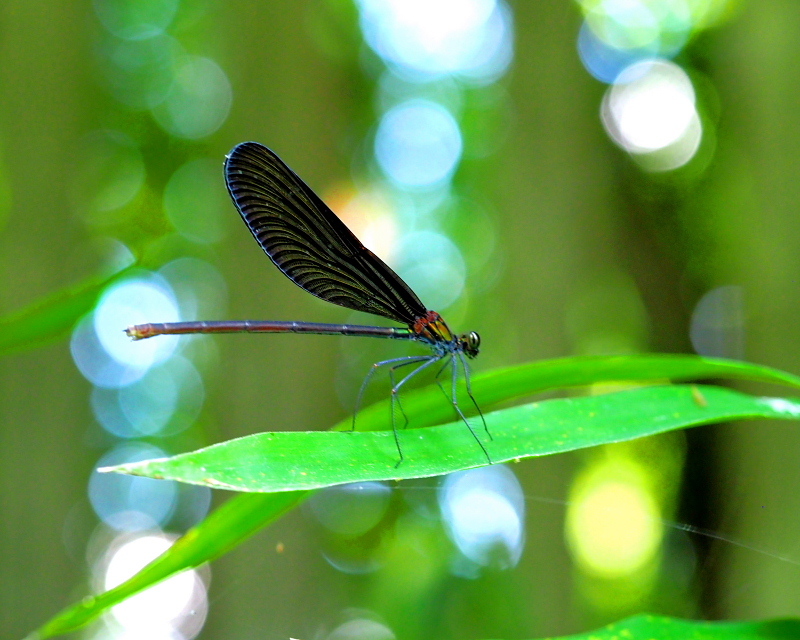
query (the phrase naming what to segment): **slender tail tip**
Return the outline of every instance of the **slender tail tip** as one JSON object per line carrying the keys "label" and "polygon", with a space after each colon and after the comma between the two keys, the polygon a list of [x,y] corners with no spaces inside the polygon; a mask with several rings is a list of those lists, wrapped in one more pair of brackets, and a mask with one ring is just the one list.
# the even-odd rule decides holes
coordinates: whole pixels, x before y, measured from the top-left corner
{"label": "slender tail tip", "polygon": [[124,330],[127,336],[133,339],[134,341],[143,339],[149,337],[148,325],[134,325],[128,327]]}

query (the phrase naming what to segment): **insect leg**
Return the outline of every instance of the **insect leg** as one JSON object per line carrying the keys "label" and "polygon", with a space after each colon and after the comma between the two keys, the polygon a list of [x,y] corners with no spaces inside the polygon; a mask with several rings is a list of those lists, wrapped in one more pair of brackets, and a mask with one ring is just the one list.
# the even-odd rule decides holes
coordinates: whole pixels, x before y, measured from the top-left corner
{"label": "insect leg", "polygon": [[484,416],[480,407],[474,397],[471,386],[470,373],[469,365],[463,353],[459,352],[459,358],[463,367],[465,378],[465,382],[467,393],[478,413],[480,417],[485,430],[490,439],[493,440]]}
{"label": "insect leg", "polygon": [[361,407],[364,393],[371,379],[380,367],[401,362],[405,362],[409,364],[423,360],[427,360],[429,356],[404,356],[383,361],[373,364],[363,381],[361,385],[357,397],[353,417],[351,430],[355,430],[356,419]]}
{"label": "insect leg", "polygon": [[[481,448],[489,463],[492,464],[492,461],[484,445],[480,440],[458,404],[457,399],[456,390],[458,370],[457,363],[453,362],[452,367],[453,371],[451,381],[452,404],[464,423],[465,423],[473,437]],[[451,359],[455,362],[456,354],[451,354]]]}
{"label": "insect leg", "polygon": [[[400,387],[395,384],[395,378],[394,374],[396,370],[404,366],[425,360],[425,361],[429,360],[432,356],[425,356],[421,359],[416,358],[405,361],[390,367],[389,372],[390,381],[392,390]],[[404,429],[408,426],[409,420],[402,407],[399,394],[392,393],[392,402],[396,401],[397,404],[404,419]]]}

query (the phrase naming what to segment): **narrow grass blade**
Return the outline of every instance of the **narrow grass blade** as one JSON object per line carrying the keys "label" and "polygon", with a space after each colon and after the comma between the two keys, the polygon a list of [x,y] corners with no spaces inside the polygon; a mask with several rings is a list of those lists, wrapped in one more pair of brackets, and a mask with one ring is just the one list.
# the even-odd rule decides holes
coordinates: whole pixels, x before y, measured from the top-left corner
{"label": "narrow grass blade", "polygon": [[304,498],[305,492],[276,494],[242,494],[234,497],[222,505],[203,522],[190,530],[165,553],[126,582],[100,595],[88,597],[62,611],[40,628],[28,636],[26,640],[44,639],[76,630],[94,620],[115,605],[151,586],[181,571],[197,567],[226,553],[300,502]]}
{"label": "narrow grass blade", "polygon": [[92,310],[99,296],[112,281],[126,275],[130,271],[126,270],[106,276],[92,278],[78,284],[52,294],[24,308],[0,318],[0,356],[37,348],[62,338],[70,332],[76,322],[85,314]]}

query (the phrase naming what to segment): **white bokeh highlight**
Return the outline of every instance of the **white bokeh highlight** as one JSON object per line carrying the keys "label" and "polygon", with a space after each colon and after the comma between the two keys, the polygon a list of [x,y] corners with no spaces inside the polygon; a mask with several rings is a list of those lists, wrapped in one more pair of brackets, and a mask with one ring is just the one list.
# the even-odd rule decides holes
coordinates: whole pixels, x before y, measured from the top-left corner
{"label": "white bokeh highlight", "polygon": [[525,513],[524,495],[516,477],[508,467],[501,465],[492,466],[455,473],[446,477],[441,487],[439,497],[440,509],[450,537],[463,555],[474,563],[484,566],[495,563],[502,568],[514,567],[520,559],[524,547]]}
{"label": "white bokeh highlight", "polygon": [[[206,587],[196,571],[190,570],[178,574],[126,600],[112,609],[113,622],[116,629],[115,637],[122,637],[175,640],[192,638],[198,634],[206,618],[208,607]],[[112,589],[131,577],[170,548],[174,542],[171,538],[159,532],[152,532],[139,535],[121,537],[111,544],[98,571],[103,590]]]}
{"label": "white bokeh highlight", "polygon": [[411,76],[419,81],[451,75],[483,81],[492,80],[505,72],[512,58],[512,33],[510,13],[504,3],[493,0],[360,0],[361,24],[365,39],[374,51],[398,72]]}
{"label": "white bokeh highlight", "polygon": [[681,166],[690,160],[698,149],[702,135],[702,128],[696,106],[696,98],[692,83],[685,71],[670,61],[662,60],[648,60],[631,65],[622,72],[607,92],[602,105],[602,119],[608,133],[619,146],[635,156],[653,156],[659,153],[651,169],[656,170],[669,170]]}

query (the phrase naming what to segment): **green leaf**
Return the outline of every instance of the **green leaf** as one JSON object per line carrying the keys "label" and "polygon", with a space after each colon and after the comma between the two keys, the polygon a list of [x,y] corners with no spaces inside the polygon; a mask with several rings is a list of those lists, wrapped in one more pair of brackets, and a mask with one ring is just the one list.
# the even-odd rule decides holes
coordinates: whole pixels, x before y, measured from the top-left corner
{"label": "green leaf", "polygon": [[278,494],[242,494],[227,501],[203,522],[190,530],[166,552],[126,582],[100,595],[86,597],[76,604],[65,609],[39,629],[28,636],[27,640],[43,639],[77,630],[95,619],[113,606],[155,584],[183,570],[197,567],[226,553],[300,502],[305,493],[286,493]]}
{"label": "green leaf", "polygon": [[[393,432],[270,432],[251,435],[173,457],[120,465],[101,470],[165,479],[232,490],[265,492],[308,490],[342,483],[427,477],[485,465],[486,457],[462,421],[440,426],[398,432],[404,459],[398,467],[398,454]],[[800,403],[778,398],[760,398],[714,386],[670,385],[632,389],[603,395],[551,400],[505,409],[486,415],[486,421],[493,438],[490,442],[475,419],[472,428],[480,435],[493,462],[504,462],[532,456],[539,456],[627,440],[681,428],[736,419],[761,418],[800,419]]]}
{"label": "green leaf", "polygon": [[[482,405],[487,407],[552,388],[585,385],[595,382],[704,379],[713,378],[742,378],[800,387],[800,378],[779,371],[745,363],[688,356],[655,355],[605,358],[572,358],[528,364],[475,376],[472,388]],[[56,616],[30,638],[44,638],[72,631],[95,619],[114,605],[174,574],[212,560],[226,553],[298,503],[308,493],[299,491],[278,493],[244,493],[233,498],[221,506],[202,523],[188,532],[167,552],[127,582],[99,596],[87,598]],[[416,425],[429,424],[449,419],[451,410],[437,387],[407,394],[403,399],[404,409]],[[363,410],[358,419],[359,429],[385,429],[390,422],[388,404],[383,402]],[[687,391],[698,411],[719,393],[731,393],[731,400],[741,395],[721,389],[689,386],[679,390],[681,404],[686,407]],[[496,438],[507,428],[513,437],[515,420],[533,409],[520,406],[518,415],[504,411],[491,415]],[[464,444],[472,462],[482,463],[479,450],[462,423],[443,428],[453,430],[459,447]],[[392,436],[388,434],[311,434],[311,438],[330,436],[336,438],[334,449],[356,436],[370,435],[385,439]],[[393,465],[397,455],[391,442],[382,454],[392,456],[382,463]],[[654,407],[628,406],[643,419]],[[563,429],[580,426],[581,416],[575,415],[576,420],[564,425]],[[424,440],[434,437],[430,428],[423,433],[416,429],[413,437],[424,434]],[[745,404],[756,405],[759,400],[742,396]],[[348,429],[352,422],[347,420],[337,425],[338,429]],[[455,453],[444,447],[438,455],[447,457]],[[409,464],[412,460],[409,450],[404,447]],[[576,444],[577,434],[568,444]],[[793,409],[795,404],[782,405]],[[779,412],[782,418],[791,417]]]}
{"label": "green leaf", "polygon": [[551,640],[619,640],[623,638],[627,640],[792,640],[800,637],[800,620],[793,619],[745,622],[721,622],[691,621],[651,615],[638,615],[590,632],[550,639]]}
{"label": "green leaf", "polygon": [[51,294],[27,307],[0,318],[0,354],[6,355],[39,347],[62,338],[70,332],[77,321],[94,307],[99,296],[111,282],[126,275],[131,270],[127,269],[113,274],[89,279],[81,283]]}
{"label": "green leaf", "polygon": [[[737,379],[783,385],[800,388],[800,377],[771,368],[744,362],[679,354],[649,354],[620,356],[579,356],[540,361],[494,370],[474,376],[471,382],[474,394],[480,406],[485,410],[501,403],[526,397],[545,391],[616,382],[678,382],[717,379]],[[441,390],[434,385],[402,395],[402,405],[413,426],[425,426],[447,422],[453,419],[452,406],[444,400]],[[382,402],[369,407],[358,413],[357,430],[385,430],[392,422],[389,402]],[[463,410],[473,412],[462,385],[459,396]],[[350,430],[353,420],[348,419],[335,426],[333,430]]]}

